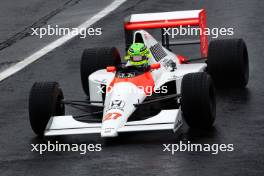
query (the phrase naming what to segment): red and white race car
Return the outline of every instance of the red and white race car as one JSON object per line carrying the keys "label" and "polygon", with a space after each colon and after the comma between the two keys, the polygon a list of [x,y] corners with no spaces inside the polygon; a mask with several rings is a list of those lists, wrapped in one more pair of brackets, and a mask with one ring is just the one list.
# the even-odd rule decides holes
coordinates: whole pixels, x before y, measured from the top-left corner
{"label": "red and white race car", "polygon": [[[88,100],[66,100],[58,83],[54,82],[36,82],[31,89],[29,100],[29,115],[32,128],[37,135],[44,136],[98,133],[103,137],[114,137],[123,132],[159,130],[171,130],[176,131],[183,125],[183,118],[191,128],[207,128],[213,125],[216,114],[215,90],[214,85],[221,87],[246,87],[248,80],[248,58],[246,45],[242,39],[213,40],[208,47],[208,36],[201,33],[199,40],[189,40],[173,42],[169,42],[169,35],[164,32],[165,29],[188,25],[198,27],[203,31],[206,27],[206,17],[205,10],[192,10],[190,11],[182,11],[140,14],[134,14],[125,19],[124,27],[127,47],[132,43],[144,43],[151,53],[153,57],[149,59],[149,66],[141,67],[130,66],[122,62],[119,53],[115,47],[109,47],[85,49],[82,56],[80,70],[83,89],[89,98]],[[174,45],[187,45],[189,44],[200,44],[201,58],[188,59],[171,51],[170,47]],[[79,115],[65,115],[65,105],[73,106],[87,113]],[[162,39],[160,43],[143,29],[157,29],[162,29]],[[97,111],[87,112],[96,109]]]}

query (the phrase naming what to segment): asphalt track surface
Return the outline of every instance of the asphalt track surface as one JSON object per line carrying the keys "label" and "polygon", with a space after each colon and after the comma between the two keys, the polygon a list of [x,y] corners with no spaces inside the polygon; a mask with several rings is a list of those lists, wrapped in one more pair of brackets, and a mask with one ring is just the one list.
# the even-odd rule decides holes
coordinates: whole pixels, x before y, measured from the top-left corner
{"label": "asphalt track surface", "polygon": [[[112,13],[98,22],[93,27],[103,27],[103,35],[98,37],[89,37],[85,39],[76,38],[49,53],[36,62],[30,65],[18,73],[0,83],[0,175],[99,175],[231,175],[264,175],[264,151],[263,147],[264,143],[264,110],[263,106],[264,98],[263,72],[264,58],[263,49],[264,33],[263,13],[264,5],[263,1],[214,1],[210,0],[202,1],[144,0],[146,1],[128,1]],[[250,63],[250,80],[246,89],[217,90],[217,118],[214,129],[207,131],[194,131],[185,126],[182,130],[175,134],[169,131],[163,132],[131,133],[123,135],[111,141],[105,141],[97,135],[85,135],[65,136],[54,138],[43,139],[36,138],[30,127],[28,119],[28,96],[30,88],[35,81],[58,81],[63,89],[66,98],[77,99],[75,98],[86,99],[81,87],[79,72],[79,61],[83,49],[88,47],[111,46],[116,46],[124,52],[124,42],[122,26],[123,19],[126,15],[134,13],[181,10],[196,9],[205,8],[207,12],[207,22],[209,27],[234,27],[235,32],[234,37],[242,37],[246,42],[248,47]],[[177,143],[181,140],[190,140],[194,143],[227,143],[233,143],[235,150],[231,152],[221,152],[216,155],[206,152],[177,152],[173,155],[167,152],[163,152],[162,144]],[[48,140],[57,140],[61,143],[75,143],[80,144],[101,143],[103,147],[102,152],[90,152],[85,155],[81,155],[77,152],[47,152],[41,155],[36,152],[31,152],[31,143],[44,143]],[[194,53],[194,49],[190,47],[190,53]],[[73,112],[68,110],[67,114]],[[180,53],[181,49],[176,51]]]}

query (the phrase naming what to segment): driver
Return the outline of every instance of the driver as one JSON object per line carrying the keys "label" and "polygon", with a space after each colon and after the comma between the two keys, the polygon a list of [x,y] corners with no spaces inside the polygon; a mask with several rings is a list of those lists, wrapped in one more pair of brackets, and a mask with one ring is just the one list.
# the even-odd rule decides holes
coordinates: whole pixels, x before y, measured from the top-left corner
{"label": "driver", "polygon": [[144,43],[133,43],[129,48],[127,54],[124,59],[127,61],[129,61],[129,65],[139,67],[144,67],[149,65],[148,61],[152,56],[149,50],[145,45]]}

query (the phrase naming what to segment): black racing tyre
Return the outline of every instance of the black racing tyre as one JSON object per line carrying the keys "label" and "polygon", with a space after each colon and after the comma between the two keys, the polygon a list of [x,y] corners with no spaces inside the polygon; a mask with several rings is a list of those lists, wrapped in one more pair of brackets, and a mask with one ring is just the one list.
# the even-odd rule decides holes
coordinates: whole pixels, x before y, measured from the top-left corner
{"label": "black racing tyre", "polygon": [[65,111],[64,104],[61,103],[61,100],[64,98],[62,90],[59,88],[59,84],[56,82],[36,82],[32,87],[30,92],[29,99],[29,118],[32,129],[37,135],[42,136],[43,136],[45,129],[50,118],[50,117],[55,116],[64,115]]}
{"label": "black racing tyre", "polygon": [[192,128],[208,128],[212,126],[214,122],[216,114],[216,108],[215,91],[212,79],[207,73],[203,72],[197,73],[190,73],[185,75],[182,80],[181,89],[181,106],[182,114],[187,124]]}
{"label": "black racing tyre", "polygon": [[208,51],[208,62],[207,60],[208,67],[207,69],[209,74],[211,75],[217,87],[244,87],[247,85],[249,77],[249,65],[247,48],[245,42],[241,39],[224,39],[220,40],[215,40],[210,43]]}
{"label": "black racing tyre", "polygon": [[81,60],[80,67],[81,81],[83,89],[87,96],[89,97],[89,83],[88,79],[89,75],[98,70],[106,68],[108,66],[115,66],[121,63],[121,58],[117,48],[113,47],[103,47],[101,48],[95,48],[85,49],[83,52]]}

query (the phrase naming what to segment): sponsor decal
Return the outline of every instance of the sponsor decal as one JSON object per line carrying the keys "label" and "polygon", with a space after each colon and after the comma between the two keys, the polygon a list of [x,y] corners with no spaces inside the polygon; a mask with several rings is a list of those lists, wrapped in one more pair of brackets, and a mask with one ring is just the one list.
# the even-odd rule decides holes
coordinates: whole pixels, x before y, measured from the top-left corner
{"label": "sponsor decal", "polygon": [[132,72],[133,73],[119,73],[118,76],[120,78],[132,78],[136,76],[136,73]]}
{"label": "sponsor decal", "polygon": [[108,106],[106,111],[112,110],[113,109],[117,109],[123,111],[124,111],[125,102],[122,100],[112,100],[109,104],[109,106]]}
{"label": "sponsor decal", "polygon": [[114,130],[114,128],[106,128],[104,132],[107,133],[111,133],[112,130]]}
{"label": "sponsor decal", "polygon": [[108,108],[113,109],[118,109],[123,111],[124,105],[125,107],[125,102],[122,100],[114,100],[110,102],[110,107]]}
{"label": "sponsor decal", "polygon": [[162,64],[167,70],[167,68],[171,68],[172,70],[170,71],[174,71],[176,68],[176,63],[171,59],[164,59],[162,60]]}
{"label": "sponsor decal", "polygon": [[184,76],[181,76],[173,75],[167,79],[169,80],[167,81],[170,81],[180,79]]}
{"label": "sponsor decal", "polygon": [[115,120],[120,117],[122,116],[122,114],[115,112],[113,113],[108,113],[103,117],[103,121],[110,120]]}
{"label": "sponsor decal", "polygon": [[95,82],[102,84],[106,84],[107,83],[107,79],[104,79],[100,80],[94,79],[94,83]]}

